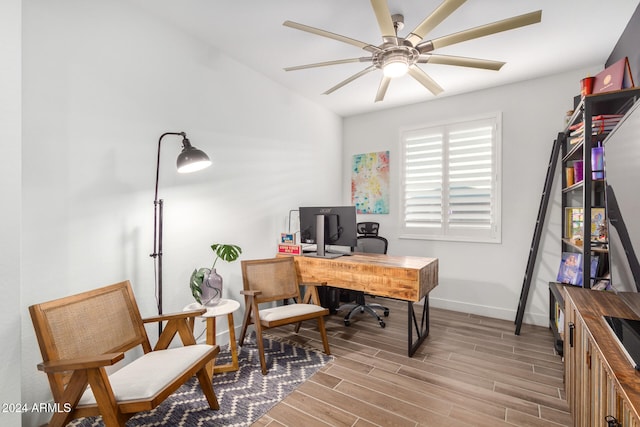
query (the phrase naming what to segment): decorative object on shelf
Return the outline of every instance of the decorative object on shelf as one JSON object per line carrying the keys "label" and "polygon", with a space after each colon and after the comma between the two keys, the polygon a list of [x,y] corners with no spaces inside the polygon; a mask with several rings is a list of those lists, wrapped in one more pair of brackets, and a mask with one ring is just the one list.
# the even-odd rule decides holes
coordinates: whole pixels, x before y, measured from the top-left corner
{"label": "decorative object on shelf", "polygon": [[216,255],[213,264],[210,268],[204,268],[194,269],[190,278],[190,289],[195,300],[200,304],[211,307],[219,303],[222,296],[223,284],[223,280],[221,276],[217,274],[215,266],[219,258],[227,262],[232,262],[238,259],[243,250],[239,246],[230,244],[216,244],[211,245],[211,248]]}
{"label": "decorative object on shelf", "polygon": [[574,110],[569,110],[566,112],[565,119],[565,126],[567,126],[569,125],[574,114]]}
{"label": "decorative object on shelf", "polygon": [[604,179],[604,148],[602,147],[600,142],[598,142],[596,147],[592,148],[591,162],[592,168],[592,179]]}
{"label": "decorative object on shelf", "polygon": [[290,233],[281,233],[280,240],[278,244],[278,254],[297,255],[302,255],[302,246],[296,243],[296,237],[295,233]]}
{"label": "decorative object on shelf", "polygon": [[602,229],[605,228],[606,230],[606,225],[607,221],[605,213],[605,208],[591,208],[591,240],[599,240],[602,234]]}
{"label": "decorative object on shelf", "polygon": [[584,171],[584,164],[583,160],[577,160],[573,163],[574,173],[574,179],[575,183],[579,183],[579,182],[583,181]]}
{"label": "decorative object on shelf", "polygon": [[593,84],[593,93],[596,94],[635,87],[629,63],[628,57],[624,57],[603,70],[595,76],[595,80]]}
{"label": "decorative object on shelf", "polygon": [[581,80],[581,96],[584,97],[584,96],[592,94],[594,85],[595,77],[589,77],[589,76]]}
{"label": "decorative object on shelf", "polygon": [[574,168],[572,167],[567,167],[565,168],[566,178],[566,186],[569,187],[573,185],[574,185]]}
{"label": "decorative object on shelf", "polygon": [[[177,171],[180,173],[189,173],[201,170],[211,165],[211,162],[206,153],[192,146],[190,142],[186,137],[186,132],[166,132],[161,135],[158,141],[155,187],[154,206],[154,234],[153,253],[149,255],[154,258],[155,276],[155,287],[158,315],[163,314],[163,306],[162,295],[163,291],[162,274],[162,266],[163,244],[162,240],[163,232],[163,200],[158,198],[158,192],[160,161],[160,149],[163,138],[168,135],[173,135],[182,136],[182,142],[183,148],[177,159]],[[159,323],[159,335],[162,331],[162,323]]]}

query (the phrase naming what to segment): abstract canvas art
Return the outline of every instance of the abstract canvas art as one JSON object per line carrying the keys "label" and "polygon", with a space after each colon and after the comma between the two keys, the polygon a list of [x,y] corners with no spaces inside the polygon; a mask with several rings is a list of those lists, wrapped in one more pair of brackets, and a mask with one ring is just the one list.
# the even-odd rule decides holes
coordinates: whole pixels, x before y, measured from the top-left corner
{"label": "abstract canvas art", "polygon": [[373,153],[357,154],[353,156],[352,171],[352,203],[356,208],[358,214],[389,214],[389,151],[383,151]]}

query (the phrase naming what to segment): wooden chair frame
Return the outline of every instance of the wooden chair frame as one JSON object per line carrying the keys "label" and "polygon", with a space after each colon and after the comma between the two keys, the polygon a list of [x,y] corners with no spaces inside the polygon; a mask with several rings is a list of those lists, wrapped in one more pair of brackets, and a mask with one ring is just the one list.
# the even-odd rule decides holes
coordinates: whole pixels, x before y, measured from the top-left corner
{"label": "wooden chair frame", "polygon": [[[244,289],[240,293],[244,295],[245,303],[245,310],[242,327],[239,339],[239,345],[243,344],[249,324],[254,325],[259,353],[262,373],[267,374],[262,331],[266,329],[277,327],[289,324],[295,324],[295,332],[298,333],[302,321],[316,319],[323,344],[324,352],[331,355],[323,317],[329,314],[329,310],[321,307],[318,294],[317,287],[326,285],[326,283],[303,283],[306,287],[305,295],[301,299],[299,274],[293,257],[278,257],[274,258],[255,260],[245,260],[241,262]],[[281,301],[286,301],[292,299],[294,304],[278,306],[260,310],[260,304]],[[269,316],[261,316],[261,312],[264,314],[269,312]]]}
{"label": "wooden chair frame", "polygon": [[[207,363],[212,363],[219,351],[219,346],[197,345],[187,320],[205,312],[205,309],[164,315],[142,319],[129,281],[124,281],[116,284],[47,302],[30,306],[29,310],[43,359],[37,368],[47,374],[54,401],[62,408],[71,408],[66,412],[55,412],[48,426],[64,426],[70,421],[76,418],[101,415],[106,426],[124,426],[126,421],[137,412],[150,410],[156,407],[190,378],[196,376],[211,409],[220,409],[213,388],[212,379],[206,368]],[[105,368],[123,359],[124,353],[140,345],[144,354],[128,366],[142,369],[149,359],[144,357],[153,352],[159,352],[153,356],[170,357],[176,375],[148,396],[132,400],[119,400]],[[152,349],[143,323],[167,322],[156,346]],[[82,397],[88,393],[88,385],[96,403],[80,404]],[[176,334],[180,336],[183,347],[168,349]],[[187,349],[191,355],[188,360],[182,361],[179,354],[184,354]]]}

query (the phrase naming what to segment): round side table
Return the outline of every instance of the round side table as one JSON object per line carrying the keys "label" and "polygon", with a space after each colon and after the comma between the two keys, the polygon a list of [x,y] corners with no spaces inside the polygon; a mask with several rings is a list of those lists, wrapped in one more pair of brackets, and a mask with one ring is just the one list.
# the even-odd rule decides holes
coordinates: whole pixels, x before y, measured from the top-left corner
{"label": "round side table", "polygon": [[[216,345],[216,317],[227,315],[227,319],[229,331],[229,343],[232,359],[231,363],[223,365],[215,365],[209,364],[208,367],[210,374],[233,371],[238,371],[238,356],[234,325],[233,314],[240,307],[240,303],[234,300],[228,299],[221,299],[217,305],[210,307],[205,307],[208,311],[200,316],[206,319],[206,343],[212,345]],[[197,303],[192,303],[185,307],[184,311],[199,309],[203,306]],[[191,324],[193,330],[193,321]]]}

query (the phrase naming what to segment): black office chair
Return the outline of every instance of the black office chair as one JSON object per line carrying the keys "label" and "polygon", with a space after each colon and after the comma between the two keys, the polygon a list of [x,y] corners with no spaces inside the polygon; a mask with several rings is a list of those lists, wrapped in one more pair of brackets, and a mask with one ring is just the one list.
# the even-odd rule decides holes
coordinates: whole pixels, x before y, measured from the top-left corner
{"label": "black office chair", "polygon": [[[357,238],[357,246],[355,252],[386,254],[388,246],[388,240],[378,235],[379,224],[372,222],[357,223],[357,229],[360,234]],[[375,317],[382,328],[387,325],[374,309],[382,310],[385,317],[389,316],[389,309],[380,304],[374,303],[367,304],[365,300],[365,293],[361,291],[350,291],[350,299],[356,302],[342,305],[337,310],[350,309],[344,319],[345,326],[350,326],[351,318],[357,313],[362,313],[366,312]]]}

